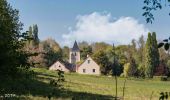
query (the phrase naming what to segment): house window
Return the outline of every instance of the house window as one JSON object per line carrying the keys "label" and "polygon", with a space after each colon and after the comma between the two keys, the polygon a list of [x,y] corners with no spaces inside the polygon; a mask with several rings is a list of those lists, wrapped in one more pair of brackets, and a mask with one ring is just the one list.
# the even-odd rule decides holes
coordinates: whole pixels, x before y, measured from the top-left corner
{"label": "house window", "polygon": [[60,64],[59,67],[61,67]]}
{"label": "house window", "polygon": [[93,73],[95,73],[95,69],[93,69]]}
{"label": "house window", "polygon": [[76,52],[75,55],[76,57]]}
{"label": "house window", "polygon": [[90,60],[88,60],[88,65],[90,62]]}
{"label": "house window", "polygon": [[83,73],[87,72],[85,71],[87,70],[83,69]]}

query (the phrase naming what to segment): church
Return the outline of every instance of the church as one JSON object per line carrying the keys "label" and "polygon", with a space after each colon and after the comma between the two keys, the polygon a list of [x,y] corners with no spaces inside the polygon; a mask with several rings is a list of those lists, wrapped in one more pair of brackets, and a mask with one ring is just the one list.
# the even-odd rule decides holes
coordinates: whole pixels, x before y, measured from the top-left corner
{"label": "church", "polygon": [[69,62],[65,62],[57,61],[51,66],[50,65],[49,70],[60,70],[66,72],[76,72],[80,74],[85,74],[96,75],[100,75],[100,66],[88,55],[87,54],[87,58],[83,61],[84,62],[78,65],[78,64],[76,63],[81,61],[80,50],[76,41],[75,42],[73,46],[74,47],[70,49],[69,54]]}

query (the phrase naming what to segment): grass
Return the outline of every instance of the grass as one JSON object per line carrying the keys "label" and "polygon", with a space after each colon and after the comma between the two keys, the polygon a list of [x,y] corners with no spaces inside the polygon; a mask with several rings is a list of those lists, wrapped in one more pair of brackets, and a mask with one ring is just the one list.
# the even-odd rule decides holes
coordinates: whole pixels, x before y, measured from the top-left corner
{"label": "grass", "polygon": [[[49,83],[51,79],[56,79],[57,77],[57,72],[53,71],[49,71],[45,69],[39,68],[33,68],[37,75],[36,79],[31,81],[26,82],[24,81],[20,83],[25,84],[26,84],[27,88],[22,90],[23,89],[18,89],[18,93],[17,91],[16,94],[19,95],[19,99],[34,100],[48,100],[48,95],[53,92],[53,96],[51,100],[80,100],[110,100],[114,99],[115,91],[115,82],[114,77],[100,76],[85,75],[81,75],[76,73],[65,73],[65,77],[66,81],[62,84],[64,89],[59,89],[55,87],[50,85]],[[151,100],[158,100],[160,95],[160,92],[170,92],[170,82],[168,81],[162,81],[147,79],[140,79],[130,78],[132,79],[127,79],[125,91],[125,100],[138,100],[136,99],[145,100],[150,100],[151,94],[152,95],[152,99]],[[124,78],[118,78],[118,95],[120,98],[123,94],[122,92],[123,90]],[[18,87],[23,87],[22,85]],[[14,82],[11,83],[14,84]]]}

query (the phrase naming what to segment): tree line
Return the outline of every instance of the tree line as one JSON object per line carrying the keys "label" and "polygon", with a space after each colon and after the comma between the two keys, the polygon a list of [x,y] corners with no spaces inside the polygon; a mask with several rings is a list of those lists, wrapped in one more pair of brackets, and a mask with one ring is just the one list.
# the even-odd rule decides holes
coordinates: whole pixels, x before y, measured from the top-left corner
{"label": "tree line", "polygon": [[[105,75],[115,75],[115,71],[119,76],[129,77],[133,76],[134,77],[147,77],[151,78],[155,75],[169,75],[170,69],[170,60],[168,55],[166,51],[162,48],[158,49],[157,41],[155,32],[151,33],[148,33],[148,36],[146,42],[143,35],[138,40],[132,39],[131,43],[128,45],[118,45],[113,48],[112,45],[108,44],[104,42],[98,42],[89,44],[87,41],[79,42],[79,46],[81,54],[81,61],[76,64],[78,64],[82,63],[86,58],[88,54],[89,55],[101,66],[101,73]],[[28,51],[33,53],[37,52],[39,54],[36,56],[30,57],[29,60],[30,63],[34,62],[35,63],[34,67],[43,67],[47,68],[52,65],[52,64],[58,60],[63,61],[68,61],[69,57],[69,48],[68,46],[60,47],[59,43],[58,43],[53,39],[49,38],[43,41],[39,41],[38,36],[38,31],[34,31],[39,29],[37,25],[33,25],[33,29],[30,25],[29,30],[29,37],[34,39],[32,40],[27,42],[25,47]],[[162,70],[157,70],[158,68]]]}

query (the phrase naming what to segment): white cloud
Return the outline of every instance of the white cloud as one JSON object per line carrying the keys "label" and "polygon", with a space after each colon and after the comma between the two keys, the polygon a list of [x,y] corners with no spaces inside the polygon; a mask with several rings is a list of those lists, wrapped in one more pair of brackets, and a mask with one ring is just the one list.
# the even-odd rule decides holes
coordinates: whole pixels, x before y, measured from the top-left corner
{"label": "white cloud", "polygon": [[82,41],[86,41],[90,43],[95,42],[102,42],[111,43],[126,44],[130,43],[132,39],[138,39],[143,33],[144,37],[148,32],[149,31],[144,25],[139,23],[135,18],[129,17],[120,17],[119,19],[113,20],[112,19],[111,14],[107,13],[103,14],[97,12],[87,15],[80,16],[80,14],[77,18],[77,22],[75,27],[73,28],[75,29],[69,28],[69,33],[65,34],[62,35],[63,40],[64,44],[69,45],[76,40],[79,42]]}

